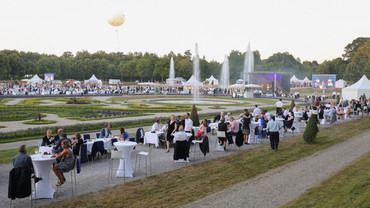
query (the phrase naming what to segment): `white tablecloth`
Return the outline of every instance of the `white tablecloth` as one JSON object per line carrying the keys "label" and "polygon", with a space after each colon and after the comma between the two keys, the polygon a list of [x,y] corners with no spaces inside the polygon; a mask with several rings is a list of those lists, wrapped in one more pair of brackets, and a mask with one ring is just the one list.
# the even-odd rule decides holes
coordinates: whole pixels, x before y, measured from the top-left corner
{"label": "white tablecloth", "polygon": [[120,160],[119,168],[118,168],[117,172],[116,177],[133,177],[133,171],[131,167],[131,153],[133,149],[137,144],[136,142],[124,142],[121,141],[113,143],[115,144],[113,145],[116,146],[118,150],[122,151],[124,156],[125,156],[125,174],[124,176],[123,165],[123,160]]}
{"label": "white tablecloth", "polygon": [[154,132],[156,133],[146,132],[145,131],[144,140],[143,144],[154,144],[157,148],[159,145],[159,137],[165,134],[163,133],[165,132],[159,131]]}
{"label": "white tablecloth", "polygon": [[299,133],[301,132],[299,126],[299,121],[302,117],[303,116],[298,116],[298,115],[294,117],[294,120],[292,126],[292,127],[296,128],[294,130],[294,132]]}
{"label": "white tablecloth", "polygon": [[50,154],[51,152],[52,154],[52,147],[44,146],[40,146],[39,148],[39,152],[42,153],[46,152]]}
{"label": "white tablecloth", "polygon": [[194,127],[193,125],[194,135],[195,136],[199,135],[198,134],[199,128],[201,127]]}
{"label": "white tablecloth", "polygon": [[111,143],[111,138],[99,138],[97,139],[96,139],[86,142],[87,146],[87,151],[91,153],[93,144],[98,141],[103,141],[104,145],[104,148],[107,149],[109,145],[108,144],[110,141]]}
{"label": "white tablecloth", "polygon": [[38,154],[40,155],[31,155],[31,157],[34,167],[37,178],[38,177],[42,178],[42,180],[37,183],[36,184],[36,188],[37,192],[35,197],[35,193],[32,194],[32,197],[37,199],[42,198],[51,198],[52,200],[55,191],[52,187],[50,183],[50,171],[52,167],[52,165],[55,160],[55,158],[51,158],[51,155],[44,155]]}
{"label": "white tablecloth", "polygon": [[[285,119],[284,118],[280,118],[276,117],[275,120],[280,122],[281,126],[282,127],[284,126],[284,121]],[[282,128],[279,130],[279,137],[282,138],[284,137],[283,131],[284,132],[283,128]]]}

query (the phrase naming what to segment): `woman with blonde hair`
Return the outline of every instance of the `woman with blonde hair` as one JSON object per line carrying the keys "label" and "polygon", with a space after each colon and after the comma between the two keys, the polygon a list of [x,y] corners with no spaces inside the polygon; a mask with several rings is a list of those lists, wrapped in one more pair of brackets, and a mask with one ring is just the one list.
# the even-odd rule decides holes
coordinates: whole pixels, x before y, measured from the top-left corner
{"label": "woman with blonde hair", "polygon": [[63,149],[63,151],[57,154],[54,154],[51,156],[57,158],[55,159],[60,159],[60,162],[54,165],[53,170],[56,176],[58,177],[59,181],[57,185],[57,186],[61,186],[66,180],[63,174],[63,173],[68,172],[74,169],[75,162],[75,158],[72,151],[70,142],[67,140],[63,140],[61,146]]}

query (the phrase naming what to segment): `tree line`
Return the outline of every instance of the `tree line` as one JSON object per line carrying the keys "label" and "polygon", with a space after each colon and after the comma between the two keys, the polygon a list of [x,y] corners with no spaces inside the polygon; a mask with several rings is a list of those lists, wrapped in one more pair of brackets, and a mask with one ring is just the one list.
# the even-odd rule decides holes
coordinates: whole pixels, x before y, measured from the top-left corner
{"label": "tree line", "polygon": [[[0,80],[18,80],[23,79],[26,74],[37,74],[42,78],[44,73],[51,73],[55,74],[55,79],[62,80],[73,79],[82,80],[88,79],[93,73],[100,79],[104,80],[113,79],[119,79],[123,81],[158,81],[162,82],[169,77],[170,57],[174,57],[176,77],[181,77],[188,79],[192,74],[193,68],[192,55],[189,49],[182,54],[176,54],[172,52],[163,56],[159,56],[154,53],[143,53],[139,52],[124,54],[120,52],[116,53],[107,53],[103,51],[92,53],[85,51],[77,52],[75,55],[71,52],[65,52],[60,56],[13,50],[2,50],[0,53]],[[311,78],[311,74],[336,74],[338,79],[343,79],[353,82],[359,79],[364,74],[370,78],[370,38],[366,37],[359,37],[354,40],[345,47],[343,56],[332,60],[327,60],[320,64],[316,61],[302,61],[287,52],[280,53],[276,53],[266,59],[262,60],[259,50],[254,51],[255,71],[276,72],[283,72],[295,75],[300,79],[306,77]],[[230,73],[230,83],[235,83],[236,80],[243,77],[244,59],[246,52],[242,52],[234,50],[228,54]],[[220,78],[222,63],[213,60],[208,62],[203,56],[200,60],[201,77],[202,81],[214,74],[215,78]]]}

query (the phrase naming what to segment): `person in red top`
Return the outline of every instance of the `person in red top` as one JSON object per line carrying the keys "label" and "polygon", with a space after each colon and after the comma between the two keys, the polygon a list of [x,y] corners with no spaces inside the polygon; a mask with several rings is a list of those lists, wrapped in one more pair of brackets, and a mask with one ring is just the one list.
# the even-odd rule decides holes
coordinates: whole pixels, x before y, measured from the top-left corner
{"label": "person in red top", "polygon": [[204,119],[200,128],[199,128],[197,136],[195,138],[196,140],[200,140],[201,136],[205,133],[208,126],[208,120],[206,119]]}

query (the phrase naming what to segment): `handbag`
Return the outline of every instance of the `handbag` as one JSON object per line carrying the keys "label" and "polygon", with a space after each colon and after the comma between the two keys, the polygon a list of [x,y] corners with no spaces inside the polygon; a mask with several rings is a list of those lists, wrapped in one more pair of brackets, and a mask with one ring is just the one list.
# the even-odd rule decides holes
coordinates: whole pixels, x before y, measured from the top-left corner
{"label": "handbag", "polygon": [[226,136],[225,131],[217,131],[217,137],[222,138],[226,138]]}

